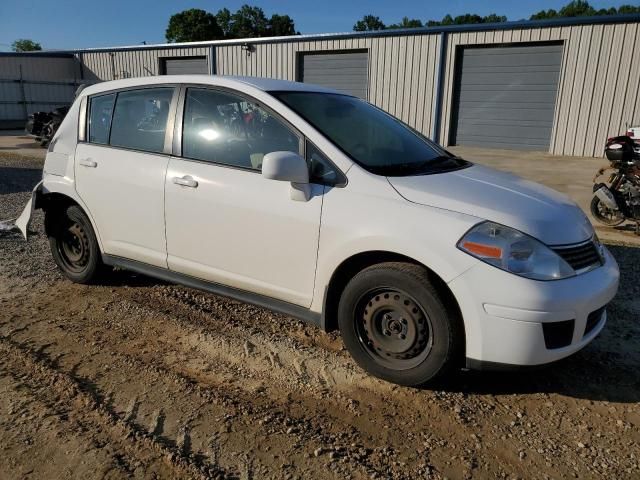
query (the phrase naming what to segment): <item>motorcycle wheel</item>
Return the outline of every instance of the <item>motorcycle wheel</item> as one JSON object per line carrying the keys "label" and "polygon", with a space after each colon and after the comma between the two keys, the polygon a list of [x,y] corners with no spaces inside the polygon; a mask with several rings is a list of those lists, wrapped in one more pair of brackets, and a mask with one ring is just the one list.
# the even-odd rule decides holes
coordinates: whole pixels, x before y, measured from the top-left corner
{"label": "motorcycle wheel", "polygon": [[597,196],[594,196],[591,202],[590,207],[591,213],[598,222],[610,226],[616,226],[622,224],[625,220],[625,216],[618,210],[613,210],[604,205]]}

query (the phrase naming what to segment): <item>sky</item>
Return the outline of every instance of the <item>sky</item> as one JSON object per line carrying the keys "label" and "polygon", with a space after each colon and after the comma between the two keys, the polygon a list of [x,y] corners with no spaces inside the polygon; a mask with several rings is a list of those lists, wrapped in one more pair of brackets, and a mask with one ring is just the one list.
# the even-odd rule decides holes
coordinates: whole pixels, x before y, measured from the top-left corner
{"label": "sky", "polygon": [[[447,14],[454,16],[466,13],[476,13],[482,15],[493,13],[507,16],[510,21],[528,18],[532,13],[549,8],[559,9],[570,0],[496,0],[492,1],[466,0],[443,0],[439,1],[419,0],[314,0],[225,1],[203,0],[27,0],[0,0],[0,51],[9,51],[11,43],[17,38],[30,38],[40,43],[44,49],[66,49],[131,45],[143,43],[165,43],[164,34],[170,15],[191,8],[199,8],[215,13],[221,8],[225,7],[233,11],[246,3],[261,7],[269,17],[272,13],[287,14],[294,19],[297,30],[304,34],[352,31],[353,23],[367,14],[377,15],[387,24],[396,23],[404,16],[423,20],[440,19]],[[624,4],[638,4],[639,0],[589,0],[596,9]]]}

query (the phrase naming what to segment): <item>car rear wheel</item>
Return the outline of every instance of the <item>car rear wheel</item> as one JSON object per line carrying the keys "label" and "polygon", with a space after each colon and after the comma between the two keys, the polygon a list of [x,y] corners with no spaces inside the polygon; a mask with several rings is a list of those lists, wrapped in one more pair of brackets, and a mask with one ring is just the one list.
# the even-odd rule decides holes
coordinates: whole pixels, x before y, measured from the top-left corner
{"label": "car rear wheel", "polygon": [[45,219],[47,233],[52,254],[55,262],[65,276],[74,282],[83,284],[92,283],[97,277],[103,266],[97,240],[90,222],[85,213],[76,204],[59,209],[47,210]]}
{"label": "car rear wheel", "polygon": [[338,320],[342,337],[347,348],[354,359],[363,369],[375,376],[400,385],[419,386],[437,378],[455,366],[463,347],[464,336],[458,312],[449,307],[430,281],[429,272],[423,267],[407,263],[390,262],[372,266],[358,273],[347,285],[341,297],[338,312]]}

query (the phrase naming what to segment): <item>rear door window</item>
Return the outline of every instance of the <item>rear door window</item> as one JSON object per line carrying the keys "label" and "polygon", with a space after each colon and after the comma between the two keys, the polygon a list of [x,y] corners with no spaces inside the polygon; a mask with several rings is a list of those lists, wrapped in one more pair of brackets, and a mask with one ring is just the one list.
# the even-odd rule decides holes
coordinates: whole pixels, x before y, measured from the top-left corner
{"label": "rear door window", "polygon": [[164,149],[165,137],[169,111],[174,89],[170,87],[162,87],[122,92],[118,93],[114,110],[109,145],[151,152],[161,153]]}

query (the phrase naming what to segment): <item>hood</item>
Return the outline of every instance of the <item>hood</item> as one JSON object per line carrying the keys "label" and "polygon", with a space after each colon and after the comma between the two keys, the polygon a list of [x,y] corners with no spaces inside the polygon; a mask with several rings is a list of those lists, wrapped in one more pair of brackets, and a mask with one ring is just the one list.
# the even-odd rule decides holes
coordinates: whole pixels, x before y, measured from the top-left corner
{"label": "hood", "polygon": [[466,214],[492,221],[517,229],[549,245],[557,245],[577,243],[589,239],[593,234],[593,227],[581,209],[565,195],[539,184],[526,180],[514,175],[478,165],[474,165],[461,170],[439,174],[398,177],[388,177],[388,180],[401,196],[411,202]]}

